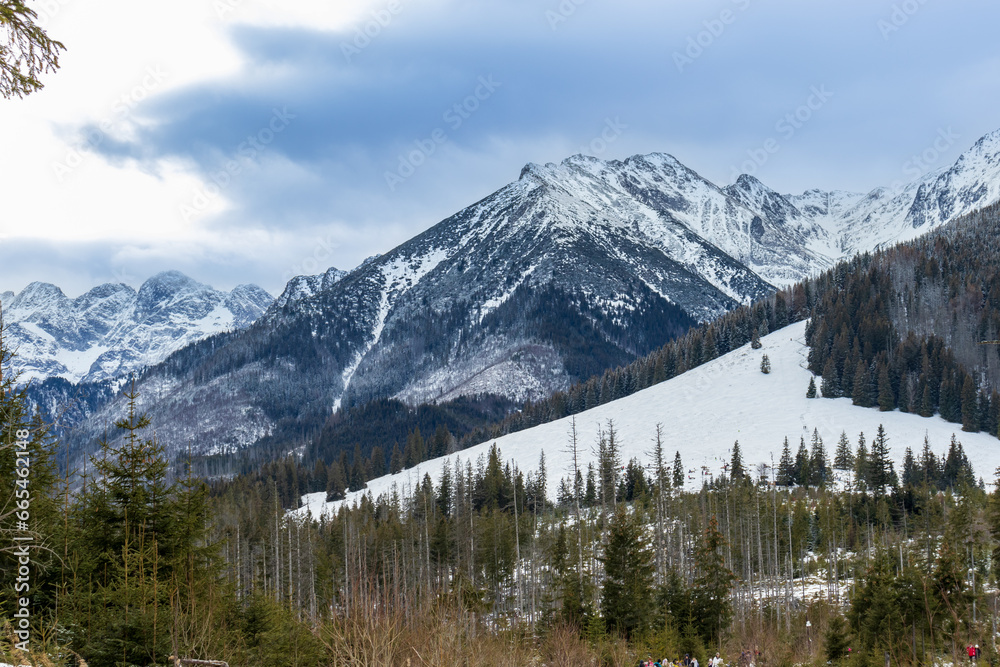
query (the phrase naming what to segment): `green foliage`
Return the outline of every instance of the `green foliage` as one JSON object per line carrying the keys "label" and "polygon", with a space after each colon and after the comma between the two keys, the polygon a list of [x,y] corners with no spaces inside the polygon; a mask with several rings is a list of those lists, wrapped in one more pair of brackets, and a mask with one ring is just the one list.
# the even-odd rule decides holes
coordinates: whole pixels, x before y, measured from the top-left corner
{"label": "green foliage", "polygon": [[737,578],[725,565],[724,551],[727,545],[725,537],[719,530],[717,521],[714,515],[709,520],[696,554],[698,574],[694,581],[692,596],[693,613],[698,620],[698,627],[701,637],[712,642],[718,639],[722,631],[728,627],[732,616],[732,603],[730,597],[730,592]]}
{"label": "green foliage", "polygon": [[642,635],[649,627],[653,597],[653,562],[640,517],[635,513],[630,512],[624,505],[619,505],[612,518],[608,534],[607,544],[601,560],[605,569],[605,579],[601,596],[601,611],[608,631],[632,638]]}
{"label": "green foliage", "polygon": [[38,76],[46,72],[54,72],[59,66],[59,52],[65,50],[64,45],[48,37],[46,33],[37,23],[37,14],[20,0],[3,0],[0,4],[0,33],[7,43],[0,43],[0,95],[8,99],[14,96],[23,97],[44,87]]}
{"label": "green foliage", "polygon": [[827,661],[836,665],[848,657],[848,651],[850,640],[847,621],[841,614],[835,614],[830,618],[824,638],[824,653]]}

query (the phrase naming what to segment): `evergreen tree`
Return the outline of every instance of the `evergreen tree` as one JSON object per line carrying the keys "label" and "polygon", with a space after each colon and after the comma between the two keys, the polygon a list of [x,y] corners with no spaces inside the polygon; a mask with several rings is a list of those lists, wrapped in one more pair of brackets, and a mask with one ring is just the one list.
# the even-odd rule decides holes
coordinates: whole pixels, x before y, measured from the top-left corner
{"label": "evergreen tree", "polygon": [[902,482],[903,486],[916,486],[919,482],[920,475],[919,468],[913,455],[912,448],[908,446],[905,451],[903,465]]}
{"label": "evergreen tree", "polygon": [[871,483],[869,477],[869,459],[868,450],[863,431],[859,436],[857,451],[855,459],[855,486],[861,490],[871,487]]}
{"label": "evergreen tree", "polygon": [[893,411],[896,407],[896,400],[891,380],[890,378],[888,365],[884,363],[880,363],[878,373],[878,403],[880,411]]}
{"label": "evergreen tree", "polygon": [[971,376],[966,375],[961,392],[961,402],[962,430],[969,432],[979,432],[979,394],[975,382]]}
{"label": "evergreen tree", "polygon": [[832,664],[836,665],[848,657],[849,638],[847,622],[843,616],[838,613],[832,616],[829,622],[825,636],[824,652],[827,661]]}
{"label": "evergreen tree", "polygon": [[732,605],[729,595],[736,579],[735,575],[725,566],[725,554],[727,543],[724,535],[719,531],[717,521],[714,515],[710,518],[696,554],[698,573],[694,581],[692,600],[694,611],[701,634],[707,643],[715,643],[725,629],[729,627],[732,614]]}
{"label": "evergreen tree", "polygon": [[926,484],[931,488],[938,488],[941,480],[941,466],[936,456],[931,449],[928,436],[925,434],[923,446],[920,459],[921,481]]}
{"label": "evergreen tree", "polygon": [[767,374],[771,373],[771,366],[769,358],[767,354],[763,354],[761,361],[760,369],[762,373]]}
{"label": "evergreen tree", "polygon": [[824,443],[818,432],[818,429],[814,429],[812,440],[810,458],[810,483],[815,486],[821,486],[825,484],[829,475],[829,468]]}
{"label": "evergreen tree", "polygon": [[817,397],[817,390],[814,376],[810,376],[810,379],[806,394],[806,397],[810,399]]}
{"label": "evergreen tree", "polygon": [[874,403],[871,396],[871,378],[868,365],[863,360],[859,359],[855,368],[852,392],[852,401],[854,405],[865,407],[872,407]]}
{"label": "evergreen tree", "polygon": [[868,484],[877,495],[883,495],[887,488],[896,487],[896,477],[890,455],[888,443],[888,438],[883,426],[880,424],[875,437],[872,442],[870,461],[868,465]]}
{"label": "evergreen tree", "polygon": [[961,444],[953,433],[949,446],[942,472],[941,479],[943,488],[953,488],[960,491],[975,486],[975,477],[974,472]]}
{"label": "evergreen tree", "polygon": [[676,451],[672,471],[672,483],[675,488],[681,488],[684,486],[685,472],[679,451]]}
{"label": "evergreen tree", "polygon": [[741,452],[738,440],[734,442],[730,465],[730,478],[733,483],[740,483],[748,481],[749,477],[747,474],[743,464]]}
{"label": "evergreen tree", "polygon": [[760,332],[755,328],[752,333],[751,342],[751,348],[755,350],[761,349],[762,345],[760,338]]}
{"label": "evergreen tree", "polygon": [[648,546],[639,514],[631,512],[622,504],[617,507],[613,515],[608,532],[607,544],[603,555],[600,559],[605,569],[605,578],[601,595],[601,610],[608,632],[618,633],[627,638],[634,638],[642,635],[649,626],[653,597],[653,558]]}
{"label": "evergreen tree", "polygon": [[832,356],[827,358],[822,374],[821,389],[823,397],[830,398],[835,398],[841,396],[841,389],[836,364]]}
{"label": "evergreen tree", "polygon": [[794,461],[791,454],[787,436],[784,440],[783,448],[778,468],[776,479],[776,483],[780,486],[790,487],[796,483],[797,471]]}
{"label": "evergreen tree", "polygon": [[854,456],[846,431],[842,431],[841,435],[839,439],[835,455],[833,467],[838,470],[848,471],[854,469]]}
{"label": "evergreen tree", "polygon": [[800,437],[800,445],[797,452],[794,465],[795,467],[795,483],[806,486],[811,483],[812,476],[811,461],[804,437]]}

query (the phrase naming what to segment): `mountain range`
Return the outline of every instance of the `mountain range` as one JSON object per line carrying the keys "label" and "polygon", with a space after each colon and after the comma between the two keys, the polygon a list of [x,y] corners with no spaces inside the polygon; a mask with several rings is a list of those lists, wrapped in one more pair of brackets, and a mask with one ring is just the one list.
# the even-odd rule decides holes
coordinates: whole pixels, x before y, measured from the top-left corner
{"label": "mountain range", "polygon": [[[319,276],[297,277],[252,325],[187,346],[142,375],[142,402],[166,442],[190,443],[201,452],[232,451],[269,438],[290,448],[309,439],[337,409],[391,396],[412,404],[478,394],[496,394],[518,401],[541,398],[602,370],[634,359],[693,326],[830,266],[840,258],[912,238],[1000,198],[1000,130],[982,138],[952,164],[897,190],[878,188],[866,194],[811,190],[799,195],[781,195],[747,174],[725,188],[715,185],[667,154],[655,153],[614,162],[576,155],[558,164],[526,165],[518,179],[410,240],[346,273],[333,269]],[[103,366],[92,361],[81,378],[95,377]],[[109,417],[122,409],[114,402],[102,412]]]}
{"label": "mountain range", "polygon": [[228,293],[215,290],[176,271],[167,271],[151,277],[137,290],[122,283],[100,285],[75,298],[69,298],[55,285],[34,281],[17,294],[10,292],[0,294],[8,344],[18,351],[15,366],[20,372],[22,381],[58,377],[75,383],[113,380],[158,363],[182,347],[216,333],[246,328],[257,319],[275,299],[257,285],[240,285]]}

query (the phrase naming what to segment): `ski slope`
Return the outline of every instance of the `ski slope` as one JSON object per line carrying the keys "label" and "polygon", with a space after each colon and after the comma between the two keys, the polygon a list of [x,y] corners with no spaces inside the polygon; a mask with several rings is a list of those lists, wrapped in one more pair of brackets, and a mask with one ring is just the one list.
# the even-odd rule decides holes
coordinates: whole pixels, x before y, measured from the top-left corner
{"label": "ski slope", "polygon": [[[711,475],[718,476],[730,458],[733,443],[739,440],[745,466],[756,478],[758,463],[777,464],[786,436],[794,454],[803,436],[810,445],[813,429],[818,429],[831,460],[841,432],[846,431],[854,448],[861,431],[869,444],[879,425],[884,424],[898,472],[907,445],[919,454],[926,434],[935,453],[946,453],[952,434],[957,435],[978,477],[992,481],[993,472],[1000,464],[1000,440],[984,433],[962,433],[960,425],[946,422],[939,417],[925,418],[912,414],[857,407],[848,399],[805,398],[811,374],[806,368],[805,322],[799,322],[763,337],[761,350],[752,350],[749,344],[688,372],[627,397],[594,408],[575,416],[582,469],[596,460],[597,431],[612,419],[619,436],[623,465],[635,456],[649,466],[656,424],[663,423],[665,456],[669,464],[679,450],[687,473],[686,487],[696,489]],[[395,488],[405,496],[428,472],[437,484],[445,459],[471,461],[486,455],[495,441],[503,458],[526,472],[536,470],[541,452],[545,452],[549,499],[555,499],[560,478],[571,476],[572,461],[569,449],[570,417],[486,442],[446,457],[430,460],[410,469],[369,481],[366,490],[349,493],[345,502],[356,503],[364,493],[376,497]],[[326,504],[324,492],[303,496],[303,506],[295,512],[315,516],[336,511],[342,501]],[[765,376],[760,370],[762,354],[768,354],[773,371]]]}

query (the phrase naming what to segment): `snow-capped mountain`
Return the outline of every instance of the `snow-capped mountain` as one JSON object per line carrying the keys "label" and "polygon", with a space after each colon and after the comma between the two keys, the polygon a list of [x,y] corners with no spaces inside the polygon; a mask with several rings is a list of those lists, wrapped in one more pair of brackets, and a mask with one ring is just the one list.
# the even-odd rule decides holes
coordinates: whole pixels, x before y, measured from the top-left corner
{"label": "snow-capped mountain", "polygon": [[228,293],[215,290],[174,270],[151,277],[137,290],[123,284],[103,284],[72,300],[54,285],[35,282],[16,295],[9,291],[1,295],[8,344],[17,350],[16,366],[22,373],[22,380],[60,377],[75,382],[96,382],[116,378],[161,361],[180,348],[215,333],[246,328],[270,306],[274,298],[256,285],[240,285]]}
{"label": "snow-capped mountain", "polygon": [[290,424],[308,423],[317,429],[337,408],[391,396],[413,404],[487,392],[518,400],[538,398],[658,347],[672,335],[829,266],[847,254],[910,238],[1000,197],[1000,132],[983,138],[951,167],[928,175],[900,191],[876,189],[866,195],[812,190],[797,196],[779,194],[749,175],[724,188],[709,182],[671,156],[658,153],[611,162],[577,155],[555,164],[525,166],[518,179],[403,244],[345,274],[334,269],[319,276],[294,278],[262,317],[245,331],[205,347],[183,350],[147,375],[147,408],[178,442],[195,442],[212,451],[239,449],[265,436],[288,439]]}
{"label": "snow-capped mountain", "polygon": [[826,231],[833,243],[834,254],[845,256],[913,239],[954,219],[1000,200],[1000,129],[982,137],[950,166],[930,172],[898,189],[879,187],[864,195],[814,190],[787,198],[804,216]]}
{"label": "snow-capped mountain", "polygon": [[[690,490],[700,488],[702,482],[723,474],[734,444],[738,440],[746,470],[756,478],[759,464],[774,465],[779,461],[785,437],[795,452],[802,437],[809,444],[815,428],[831,457],[842,432],[846,432],[854,447],[861,432],[869,442],[880,424],[884,426],[897,471],[908,446],[920,452],[925,435],[936,454],[946,452],[953,433],[960,441],[977,475],[988,477],[1000,463],[996,438],[987,433],[962,433],[960,424],[898,411],[888,412],[854,406],[850,398],[808,399],[805,395],[811,374],[806,367],[805,322],[798,322],[762,338],[763,349],[753,351],[749,344],[679,376],[636,393],[566,418],[500,437],[445,457],[429,460],[402,472],[368,481],[366,489],[347,494],[346,502],[353,504],[365,493],[376,497],[397,487],[401,495],[418,486],[426,473],[438,484],[446,460],[453,469],[456,459],[474,462],[495,444],[503,457],[525,472],[537,470],[541,453],[545,455],[549,498],[556,499],[561,478],[572,478],[572,459],[569,444],[570,425],[575,418],[579,447],[579,464],[585,473],[588,464],[597,462],[596,445],[599,429],[607,430],[608,420],[613,420],[623,464],[634,458],[649,466],[658,422],[663,425],[663,448],[669,462],[678,451],[688,472],[685,483]],[[326,493],[307,494],[296,514],[318,516],[335,511],[341,502],[326,503]],[[772,371],[766,375],[760,372],[761,356],[767,353]]]}

